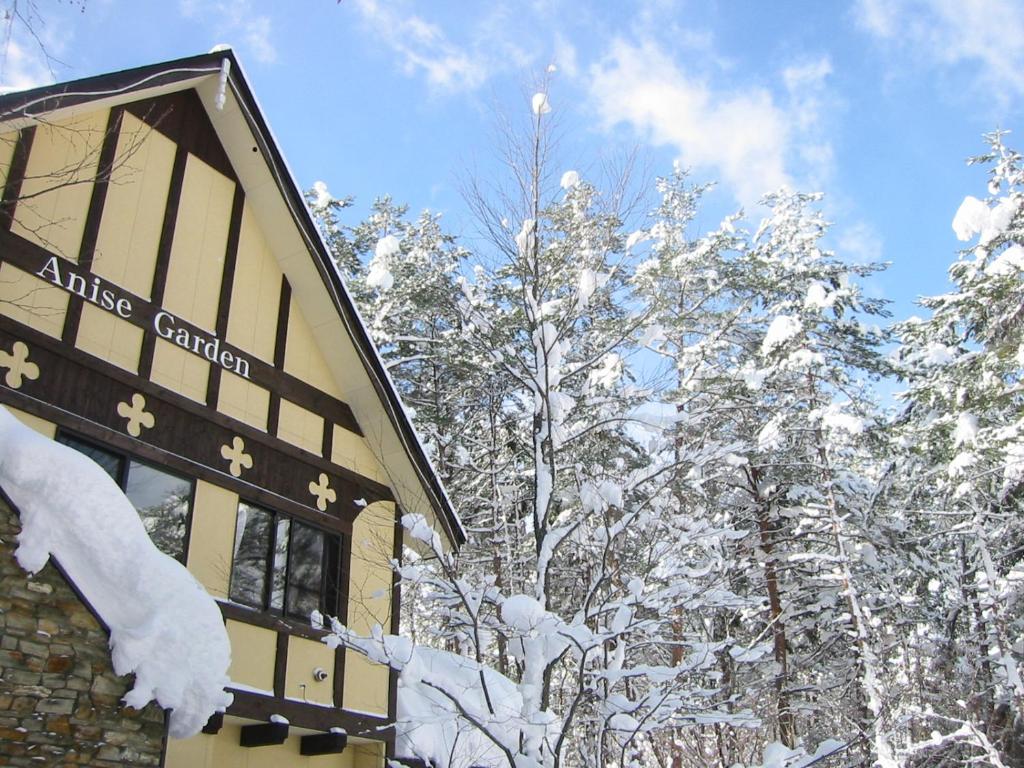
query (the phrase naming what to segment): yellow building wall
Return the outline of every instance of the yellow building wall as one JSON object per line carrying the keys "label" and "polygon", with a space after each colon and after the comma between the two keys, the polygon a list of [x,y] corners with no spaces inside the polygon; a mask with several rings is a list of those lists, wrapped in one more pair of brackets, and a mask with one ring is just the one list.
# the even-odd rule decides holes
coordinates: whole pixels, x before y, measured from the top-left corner
{"label": "yellow building wall", "polygon": [[280,401],[278,429],[277,435],[282,439],[298,447],[318,455],[322,452],[324,421],[322,417],[283,398]]}
{"label": "yellow building wall", "polygon": [[217,407],[220,412],[266,432],[268,415],[270,394],[268,390],[224,369],[221,376]]}
{"label": "yellow building wall", "polygon": [[[285,696],[292,699],[318,704],[333,705],[334,669],[335,651],[322,642],[291,636],[288,645],[288,654],[286,671]],[[327,677],[321,681],[316,681],[314,672],[319,669],[327,673]]]}
{"label": "yellow building wall", "polygon": [[46,281],[6,263],[0,264],[0,313],[20,323],[57,339],[61,338],[70,294]]}
{"label": "yellow building wall", "polygon": [[282,274],[276,259],[270,250],[251,208],[246,204],[243,211],[227,332],[227,341],[267,362],[272,362],[274,357]]}
{"label": "yellow building wall", "polygon": [[143,337],[142,329],[88,302],[83,302],[76,342],[78,348],[128,371],[137,372]]}
{"label": "yellow building wall", "polygon": [[290,735],[284,744],[254,748],[239,747],[240,725],[233,722],[226,722],[220,732],[215,735],[200,734],[186,740],[168,740],[165,768],[287,768],[292,765],[304,768],[381,768],[383,764],[383,745],[356,743],[351,739],[344,752],[338,755],[304,756],[300,755],[300,734]]}
{"label": "yellow building wall", "polygon": [[210,331],[215,329],[234,189],[233,182],[193,155],[189,155],[186,165],[168,270],[163,306],[172,313]]}
{"label": "yellow building wall", "polygon": [[[348,626],[357,633],[368,635],[375,624],[379,624],[388,632],[391,615],[392,573],[389,563],[393,553],[395,509],[393,502],[380,501],[367,506],[354,521],[352,533],[348,615]],[[343,706],[347,709],[386,715],[388,707],[389,672],[387,667],[369,661],[364,656],[346,649],[344,693]]]}
{"label": "yellow building wall", "polygon": [[37,124],[11,232],[73,261],[77,261],[101,149],[106,132],[109,110],[98,111],[48,123]]}
{"label": "yellow building wall", "polygon": [[276,653],[277,632],[271,630],[228,619],[226,625],[232,652],[232,658],[229,670],[229,676],[232,681],[264,692],[273,692],[273,676]]}
{"label": "yellow building wall", "polygon": [[383,467],[367,444],[365,439],[359,435],[338,425],[333,425],[332,452],[331,459],[333,463],[343,466],[363,476],[384,484],[388,484],[388,477]]}
{"label": "yellow building wall", "polygon": [[312,332],[294,296],[290,304],[284,365],[285,371],[336,398],[342,399],[342,395],[330,373],[322,354],[314,339]]}
{"label": "yellow building wall", "polygon": [[176,149],[175,143],[125,111],[110,182],[107,187],[103,216],[99,230],[92,269],[95,273],[143,298],[150,298],[154,271]]}
{"label": "yellow building wall", "polygon": [[155,342],[151,376],[151,380],[169,389],[200,403],[205,403],[209,373],[210,362],[160,338]]}
{"label": "yellow building wall", "polygon": [[[228,599],[238,501],[238,494],[202,480],[197,480],[189,543],[187,566],[190,571],[212,596],[221,599]],[[245,652],[241,647],[238,652]]]}

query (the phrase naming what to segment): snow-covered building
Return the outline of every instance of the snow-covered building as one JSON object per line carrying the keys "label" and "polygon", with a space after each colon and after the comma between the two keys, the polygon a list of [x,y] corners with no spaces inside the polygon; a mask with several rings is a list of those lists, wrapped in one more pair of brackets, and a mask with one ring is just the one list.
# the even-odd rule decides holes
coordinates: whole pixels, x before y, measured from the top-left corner
{"label": "snow-covered building", "polygon": [[[128,495],[156,547],[180,562],[217,602],[230,642],[230,704],[192,738],[166,740],[165,754],[137,762],[171,766],[380,766],[393,747],[397,675],[354,652],[325,646],[315,614],[335,615],[355,631],[368,633],[375,623],[397,632],[399,591],[390,564],[402,551],[402,513],[422,514],[453,547],[465,536],[334,265],[233,53],[226,51],[0,96],[0,405],[36,431],[93,458]],[[68,639],[61,664],[44,640],[60,630],[60,616],[41,618],[65,576],[69,595],[84,593],[66,570],[40,579],[13,568],[11,547],[0,547],[0,579],[33,607],[35,624],[0,623],[2,669],[15,656],[28,667],[21,682],[0,674],[0,723],[17,710],[22,729],[0,730],[0,764],[28,758],[37,741],[52,759],[90,723],[88,712],[36,704],[54,699],[60,676],[87,655]],[[136,762],[109,737],[118,728],[101,724],[93,741],[106,744],[109,763]],[[66,737],[32,740],[32,717]],[[0,502],[17,528],[17,505]],[[26,655],[34,647],[41,657],[35,673]]]}

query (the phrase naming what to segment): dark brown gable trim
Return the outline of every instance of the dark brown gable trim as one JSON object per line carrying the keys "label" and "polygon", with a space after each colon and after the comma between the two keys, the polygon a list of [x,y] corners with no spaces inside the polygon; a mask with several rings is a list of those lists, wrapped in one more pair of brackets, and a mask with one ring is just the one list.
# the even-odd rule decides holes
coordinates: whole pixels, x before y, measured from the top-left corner
{"label": "dark brown gable trim", "polygon": [[125,107],[130,113],[233,181],[238,182],[237,176],[220,142],[198,95],[193,88],[168,95],[131,103]]}
{"label": "dark brown gable trim", "polygon": [[[78,263],[82,270],[91,272],[100,227],[102,220],[106,196],[112,171],[123,118],[123,108],[115,107],[110,111],[98,161],[97,174],[93,187],[78,257]],[[75,344],[81,319],[83,299],[73,293],[69,300],[62,337],[66,343]]]}
{"label": "dark brown gable trim", "polygon": [[[221,349],[249,362],[249,380],[292,401],[357,434],[362,433],[348,404],[336,399],[301,380],[230,344],[219,337]],[[129,299],[133,312],[126,320],[144,330],[142,350],[140,354],[139,376],[148,380],[151,371],[153,346],[156,338],[153,328],[155,316],[161,311],[159,301],[149,302],[122,289],[104,279],[94,277],[102,288],[110,290],[114,296]],[[25,271],[37,275],[52,258],[65,271],[79,271],[77,265],[11,233],[0,230],[0,258]],[[211,333],[180,318],[175,318],[175,327],[186,329],[193,336],[208,338]],[[148,359],[144,357],[149,343]],[[163,269],[166,276],[166,263]]]}
{"label": "dark brown gable trim", "polygon": [[135,91],[175,84],[187,80],[219,74],[224,59],[234,62],[234,57],[231,51],[200,55],[42,87],[0,96],[0,119],[6,120],[44,115],[55,110],[92,102],[98,98],[120,94],[130,94]]}
{"label": "dark brown gable trim", "polygon": [[14,211],[20,194],[36,128],[33,126],[20,131],[17,138],[0,205],[0,227],[9,231],[13,222]]}

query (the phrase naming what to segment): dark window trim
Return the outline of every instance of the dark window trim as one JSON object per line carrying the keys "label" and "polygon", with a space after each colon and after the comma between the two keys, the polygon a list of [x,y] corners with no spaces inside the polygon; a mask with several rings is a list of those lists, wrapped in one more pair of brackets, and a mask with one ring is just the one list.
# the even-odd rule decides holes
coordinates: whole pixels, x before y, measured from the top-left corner
{"label": "dark window trim", "polygon": [[122,492],[126,494],[129,469],[132,462],[154,469],[188,483],[190,488],[188,496],[188,510],[185,521],[185,532],[181,558],[173,558],[187,567],[196,497],[197,479],[169,469],[165,466],[146,459],[132,452],[121,449],[59,425],[54,438],[57,443],[64,436],[119,457],[121,461],[118,477],[115,481]]}

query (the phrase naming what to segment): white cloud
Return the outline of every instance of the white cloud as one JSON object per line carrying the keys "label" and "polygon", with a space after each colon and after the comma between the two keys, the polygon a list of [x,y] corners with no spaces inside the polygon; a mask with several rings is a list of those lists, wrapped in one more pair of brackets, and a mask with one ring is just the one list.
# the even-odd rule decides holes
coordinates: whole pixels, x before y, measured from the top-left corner
{"label": "white cloud", "polygon": [[38,46],[23,46],[14,40],[10,40],[7,45],[0,74],[0,91],[4,92],[28,89],[54,82],[54,78],[46,62],[45,57],[42,52],[38,50]]}
{"label": "white cloud", "polygon": [[1024,95],[1024,6],[1016,0],[858,0],[856,16],[860,27],[875,37],[911,53],[915,61],[924,60],[948,67],[968,63],[977,66],[979,78],[997,100],[1008,98],[1010,92]]}
{"label": "white cloud", "polygon": [[277,60],[277,51],[271,39],[273,30],[270,17],[253,12],[250,0],[226,0],[200,3],[196,0],[180,0],[179,7],[183,16],[192,19],[199,18],[206,21],[217,38],[239,36],[244,52],[250,54],[257,60],[263,63],[271,63]]}
{"label": "white cloud", "polygon": [[451,42],[440,27],[425,20],[419,16],[395,11],[393,3],[381,3],[376,0],[355,0],[353,6],[373,32],[378,40],[397,54],[403,70],[409,74],[423,73],[430,85],[444,89],[471,89],[479,86],[486,80],[488,73],[484,62]]}
{"label": "white cloud", "polygon": [[836,243],[839,256],[859,264],[866,264],[879,262],[883,255],[883,243],[880,235],[872,224],[864,221],[856,221],[837,230],[837,238]]}
{"label": "white cloud", "polygon": [[568,78],[575,78],[579,73],[579,67],[577,50],[571,41],[560,32],[557,32],[555,38],[552,62],[557,68],[561,72]]}
{"label": "white cloud", "polygon": [[782,74],[784,95],[780,98],[765,87],[750,86],[729,91],[716,90],[707,80],[684,71],[659,45],[649,40],[636,46],[617,39],[602,62],[591,69],[590,97],[606,128],[622,123],[631,126],[655,144],[676,148],[685,164],[714,170],[742,204],[750,205],[765,193],[798,182],[821,183],[828,174],[833,154],[827,141],[813,139],[827,95],[823,82],[832,69],[825,59],[786,69]]}
{"label": "white cloud", "polygon": [[42,15],[32,6],[5,20],[4,26],[6,38],[0,51],[0,90],[7,91],[27,89],[55,82],[55,71],[61,70],[64,65],[61,59],[74,36],[74,29],[57,15],[50,13]]}

